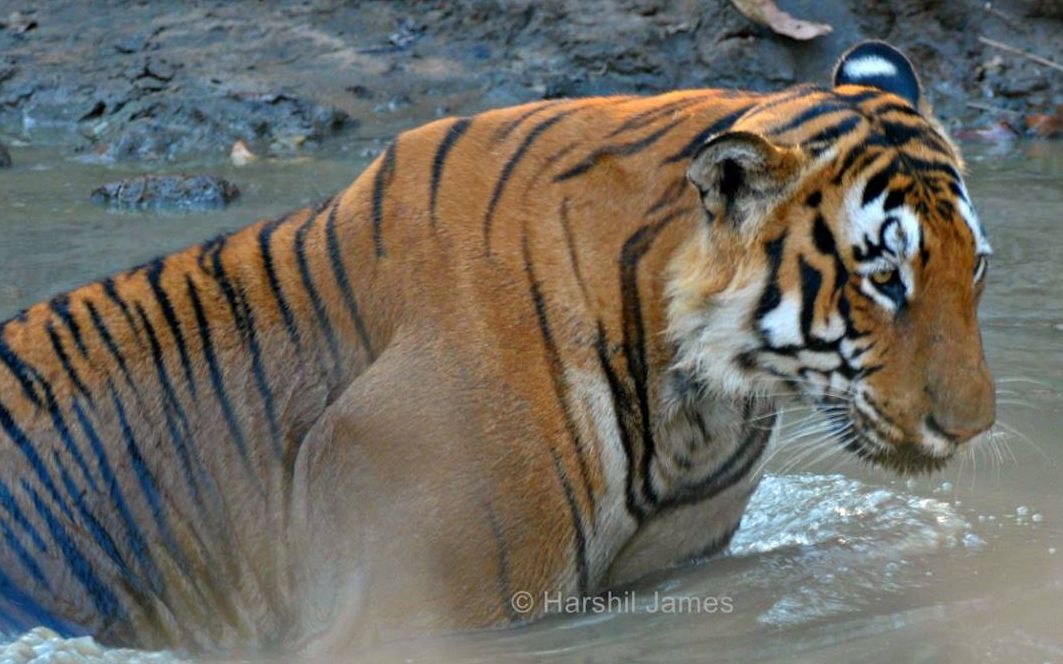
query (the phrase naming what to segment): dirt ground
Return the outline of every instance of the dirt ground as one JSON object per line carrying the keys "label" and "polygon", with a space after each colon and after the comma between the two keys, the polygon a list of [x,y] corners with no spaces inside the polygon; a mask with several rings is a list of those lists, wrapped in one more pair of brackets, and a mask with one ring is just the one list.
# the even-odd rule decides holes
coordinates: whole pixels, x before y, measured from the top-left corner
{"label": "dirt ground", "polygon": [[[827,82],[833,61],[852,43],[868,37],[886,39],[906,52],[916,63],[939,115],[960,132],[1024,132],[1039,119],[1058,119],[1063,107],[1063,70],[1050,66],[1063,61],[1063,0],[1008,0],[990,3],[971,0],[782,0],[779,6],[799,17],[833,24],[833,34],[805,43],[776,36],[739,15],[726,0],[382,0],[277,2],[51,0],[47,2],[0,1],[0,143],[49,140],[91,160],[151,162],[228,155],[234,141],[242,138],[254,151],[280,153],[311,149],[343,130],[365,138],[382,138],[436,117],[550,97],[661,91],[679,87],[733,87],[775,89],[803,81]],[[985,43],[984,38],[1047,60],[1049,64]]]}

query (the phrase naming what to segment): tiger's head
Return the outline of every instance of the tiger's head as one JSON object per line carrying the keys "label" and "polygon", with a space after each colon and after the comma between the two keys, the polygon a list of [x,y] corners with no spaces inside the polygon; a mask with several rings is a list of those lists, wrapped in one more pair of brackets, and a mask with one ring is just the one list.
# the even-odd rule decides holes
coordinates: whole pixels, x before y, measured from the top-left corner
{"label": "tiger's head", "polygon": [[963,444],[994,424],[996,394],[983,354],[976,309],[982,293],[990,248],[961,178],[962,158],[930,114],[912,64],[899,52],[882,42],[865,42],[846,53],[836,66],[833,89],[795,88],[753,107],[729,130],[709,139],[691,161],[687,176],[700,194],[706,213],[705,233],[675,260],[670,288],[670,332],[677,349],[677,367],[724,391],[741,394],[796,392],[813,401],[836,425],[836,434],[851,451],[873,462],[905,473],[938,468]]}

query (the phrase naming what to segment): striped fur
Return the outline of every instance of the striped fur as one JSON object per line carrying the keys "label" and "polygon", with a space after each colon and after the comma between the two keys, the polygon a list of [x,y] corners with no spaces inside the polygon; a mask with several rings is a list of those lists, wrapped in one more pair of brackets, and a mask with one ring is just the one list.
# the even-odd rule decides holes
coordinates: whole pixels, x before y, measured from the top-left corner
{"label": "striped fur", "polygon": [[[935,466],[993,417],[974,313],[989,248],[960,178],[959,154],[917,103],[882,89],[844,83],[830,90],[806,86],[768,95],[702,90],[636,97],[549,101],[443,120],[403,134],[348,189],[318,206],[262,222],[33,306],[0,329],[0,627],[13,632],[41,623],[68,634],[91,633],[108,643],[161,647],[328,652],[370,638],[509,623],[538,616],[514,611],[510,592],[590,594],[669,564],[709,555],[724,547],[739,522],[775,421],[776,393],[794,388],[858,428],[847,444],[864,457],[907,471]],[[889,71],[864,55],[858,73]]]}

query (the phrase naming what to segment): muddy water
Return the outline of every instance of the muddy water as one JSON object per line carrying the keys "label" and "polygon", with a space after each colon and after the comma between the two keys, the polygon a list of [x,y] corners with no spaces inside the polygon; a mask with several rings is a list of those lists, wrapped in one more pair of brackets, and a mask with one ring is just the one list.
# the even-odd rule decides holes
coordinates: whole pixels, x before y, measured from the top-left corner
{"label": "muddy water", "polygon": [[[556,616],[526,628],[393,644],[362,655],[367,661],[440,662],[444,661],[685,662],[809,661],[1063,662],[1063,179],[1063,146],[1035,144],[995,151],[969,146],[969,186],[996,249],[982,311],[987,354],[998,380],[1000,424],[995,436],[933,478],[907,481],[864,467],[808,438],[783,437],[729,554],[701,567],[667,571],[617,595],[611,611]],[[201,214],[112,213],[88,203],[89,189],[124,172],[62,159],[47,149],[15,149],[18,168],[0,174],[0,319],[52,293],[243,224],[318,199],[349,182],[366,164],[359,145],[346,152],[315,156],[313,163],[293,160],[208,169],[233,178],[245,192],[239,203],[224,211]],[[4,653],[21,662],[57,647],[88,661],[133,661],[128,653],[96,651],[82,643],[47,641]],[[791,415],[791,434],[800,429],[798,413]]]}

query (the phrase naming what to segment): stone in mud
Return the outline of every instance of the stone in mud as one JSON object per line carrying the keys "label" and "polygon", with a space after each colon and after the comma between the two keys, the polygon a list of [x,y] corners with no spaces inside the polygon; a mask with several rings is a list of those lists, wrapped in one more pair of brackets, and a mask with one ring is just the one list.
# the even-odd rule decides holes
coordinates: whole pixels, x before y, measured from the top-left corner
{"label": "stone in mud", "polygon": [[119,209],[165,209],[198,210],[222,208],[239,196],[239,189],[232,183],[222,178],[208,175],[145,175],[104,184],[93,191],[90,198],[95,202]]}
{"label": "stone in mud", "polygon": [[8,168],[12,166],[12,159],[10,153],[5,145],[0,142],[0,168]]}
{"label": "stone in mud", "polygon": [[345,112],[329,106],[319,105],[304,98],[281,94],[232,93],[193,99],[156,99],[147,97],[128,104],[108,117],[108,121],[92,139],[97,143],[94,153],[103,161],[165,161],[217,151],[241,139],[251,146],[285,145],[294,140],[309,145],[316,144],[343,128],[356,124]]}

